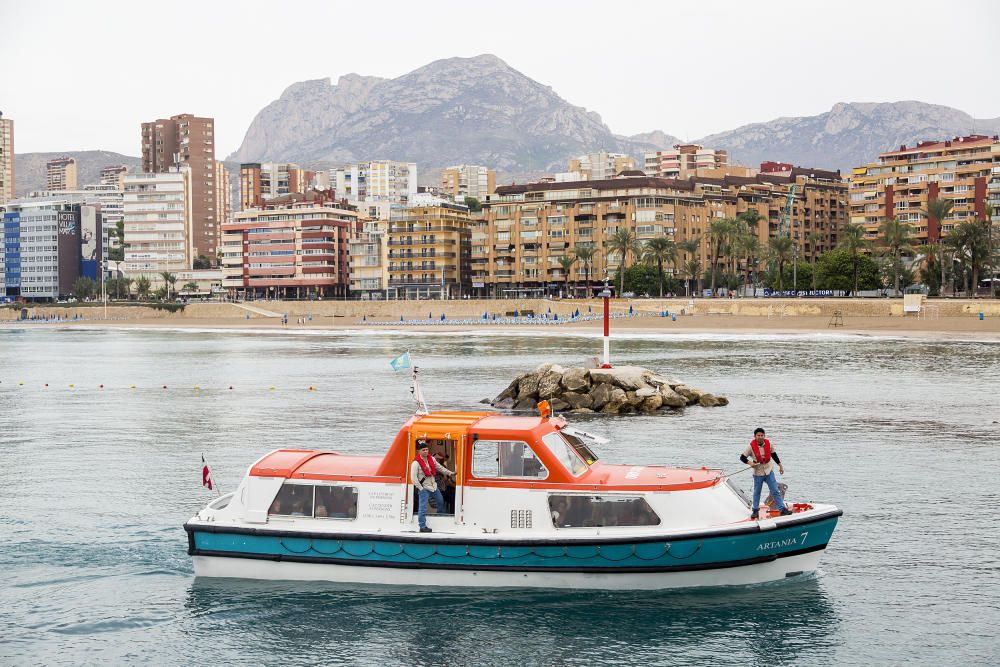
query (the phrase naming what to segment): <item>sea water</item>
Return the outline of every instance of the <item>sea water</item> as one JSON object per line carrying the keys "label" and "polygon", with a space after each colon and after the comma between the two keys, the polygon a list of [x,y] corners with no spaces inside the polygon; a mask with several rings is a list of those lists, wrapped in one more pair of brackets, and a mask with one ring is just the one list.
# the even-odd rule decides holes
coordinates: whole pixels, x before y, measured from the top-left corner
{"label": "sea water", "polygon": [[[737,457],[757,426],[765,427],[786,468],[789,500],[835,502],[845,513],[816,575],[761,586],[652,593],[486,590],[448,588],[428,589],[194,579],[182,524],[214,496],[200,485],[203,453],[223,490],[233,489],[251,461],[275,447],[324,447],[347,453],[381,453],[413,409],[407,373],[393,373],[388,361],[409,350],[431,409],[478,410],[517,374],[547,360],[573,366],[600,351],[598,339],[533,330],[506,334],[431,334],[387,331],[334,333],[22,329],[0,331],[0,572],[1,664],[524,664],[529,665],[660,664],[964,665],[1000,663],[1000,492],[1000,344],[843,336],[631,336],[613,341],[613,362],[646,366],[730,399],[730,406],[652,416],[588,417],[583,427],[611,438],[598,452],[605,461],[742,468]],[[747,489],[747,472],[733,478]]]}

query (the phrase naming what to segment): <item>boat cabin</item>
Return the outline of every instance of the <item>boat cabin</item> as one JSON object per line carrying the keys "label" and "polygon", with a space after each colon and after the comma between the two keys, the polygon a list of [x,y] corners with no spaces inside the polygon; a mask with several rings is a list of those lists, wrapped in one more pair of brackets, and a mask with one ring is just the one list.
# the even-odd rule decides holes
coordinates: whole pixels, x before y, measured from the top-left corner
{"label": "boat cabin", "polygon": [[330,522],[344,522],[343,530],[397,530],[415,522],[416,494],[410,475],[417,440],[427,440],[431,450],[456,477],[444,490],[447,505],[428,517],[434,531],[470,532],[555,531],[589,528],[642,530],[660,526],[668,515],[670,525],[702,525],[706,522],[727,523],[746,515],[746,504],[736,489],[728,485],[717,470],[650,466],[611,465],[600,461],[591,446],[608,442],[567,425],[563,418],[542,416],[506,416],[491,412],[439,412],[411,417],[399,432],[384,456],[351,456],[323,450],[283,449],[269,453],[253,464],[236,494],[242,522],[334,530]]}

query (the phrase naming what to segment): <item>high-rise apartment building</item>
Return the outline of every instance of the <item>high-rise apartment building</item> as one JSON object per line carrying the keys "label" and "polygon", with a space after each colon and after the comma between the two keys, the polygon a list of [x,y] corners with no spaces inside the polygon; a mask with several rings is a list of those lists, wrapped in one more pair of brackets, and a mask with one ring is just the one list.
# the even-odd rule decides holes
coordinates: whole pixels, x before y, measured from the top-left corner
{"label": "high-rise apartment building", "polygon": [[123,165],[115,165],[102,168],[99,181],[100,185],[113,186],[119,190],[124,190],[124,181],[125,177],[128,173],[128,167]]}
{"label": "high-rise apartment building", "polygon": [[262,206],[265,201],[290,194],[302,194],[307,191],[311,174],[294,163],[265,162],[263,163],[246,163],[241,165],[240,174],[240,200],[241,210]]}
{"label": "high-rise apartment building", "polygon": [[[855,168],[850,179],[850,222],[865,225],[869,238],[876,238],[882,220],[892,217],[911,225],[913,236],[919,243],[935,243],[948,234],[956,225],[969,220],[985,220],[990,182],[998,175],[993,170],[1000,168],[1000,139],[996,136],[971,135],[944,141],[926,141],[880,154],[877,162]],[[953,202],[952,210],[945,220],[936,220],[926,215],[928,201],[947,198]]]}
{"label": "high-rise apartment building", "polygon": [[216,161],[216,198],[217,196],[216,207],[218,216],[221,222],[229,222],[232,218],[232,191],[231,174],[222,161]]}
{"label": "high-rise apartment building", "polygon": [[615,177],[623,172],[635,170],[635,160],[630,156],[619,153],[610,153],[605,150],[580,156],[568,161],[568,171],[555,174],[555,181],[601,180]]}
{"label": "high-rise apartment building", "polygon": [[496,172],[484,166],[470,165],[457,165],[443,169],[441,177],[441,192],[450,196],[458,203],[462,203],[466,197],[472,197],[482,202],[496,189]]}
{"label": "high-rise apartment building", "polygon": [[726,151],[707,148],[696,144],[677,144],[670,150],[658,151],[645,154],[643,171],[646,175],[655,177],[684,179],[698,174],[698,169],[718,169],[728,166],[728,156]]}
{"label": "high-rise apartment building", "polygon": [[349,244],[351,288],[351,295],[363,298],[380,298],[385,295],[385,291],[388,285],[388,232],[389,222],[385,219],[371,219],[363,222],[361,234]]}
{"label": "high-rise apartment building", "polygon": [[[699,250],[691,257],[678,253],[679,264],[697,260],[704,272],[712,263],[707,233],[711,220],[732,217],[753,208],[762,216],[757,228],[758,239],[765,247],[768,239],[782,233],[782,218],[793,183],[796,188],[787,232],[792,238],[800,259],[808,259],[837,245],[839,230],[847,220],[846,187],[838,172],[797,168],[785,175],[695,177],[685,180],[632,176],[587,181],[561,182],[550,179],[522,185],[500,186],[484,206],[484,217],[472,222],[471,278],[474,295],[497,297],[585,290],[588,273],[592,292],[606,273],[613,273],[619,267],[619,258],[606,247],[609,239],[620,227],[633,231],[641,242],[661,235],[677,241],[700,238]],[[557,259],[573,254],[577,247],[593,247],[595,256],[588,266],[578,261],[567,277]],[[812,233],[817,232],[819,240],[814,243]]]}
{"label": "high-rise apartment building", "polygon": [[15,177],[14,130],[14,124],[12,119],[4,118],[0,111],[0,206],[16,197]]}
{"label": "high-rise apartment building", "polygon": [[[95,208],[100,213],[101,227],[92,231],[86,223],[82,231],[83,243],[89,243],[93,237],[100,236],[99,243],[95,246],[101,248],[101,257],[87,255],[86,259],[102,262],[107,259],[107,249],[120,247],[118,235],[118,223],[124,219],[124,192],[113,185],[90,184],[76,190],[49,191],[45,190],[30,192],[29,197],[21,201],[36,200],[63,200]],[[92,272],[88,269],[81,274],[93,278]],[[89,217],[84,221],[89,223]]]}
{"label": "high-rise apartment building", "polygon": [[388,225],[388,293],[395,298],[417,298],[424,296],[447,298],[465,295],[471,285],[470,261],[471,219],[467,206],[442,203],[432,206],[403,209],[394,215]]}
{"label": "high-rise apartment building", "polygon": [[224,286],[233,297],[301,298],[306,296],[345,297],[350,287],[349,245],[361,230],[357,211],[342,201],[334,200],[332,193],[310,191],[304,194],[292,194],[266,201],[262,207],[249,209],[236,213],[233,221],[223,225],[222,265]]}
{"label": "high-rise apartment building", "polygon": [[190,167],[183,166],[167,172],[130,174],[126,177],[124,199],[125,273],[133,278],[144,274],[154,283],[160,273],[166,271],[175,273],[191,268],[194,259],[191,238],[193,204],[191,199],[193,174]]}
{"label": "high-rise apartment building", "polygon": [[77,190],[77,168],[76,159],[69,157],[62,157],[46,162],[47,182],[46,189],[49,191]]}
{"label": "high-rise apartment building", "polygon": [[214,119],[197,117],[190,114],[182,114],[142,124],[142,169],[144,173],[166,173],[175,167],[186,166],[190,169],[190,203],[191,212],[190,225],[192,260],[202,255],[214,264],[219,247],[220,227],[224,212],[218,211],[218,188],[223,186],[217,180],[214,140]]}
{"label": "high-rise apartment building", "polygon": [[352,202],[387,202],[408,205],[412,198],[417,192],[417,164],[382,160],[348,165],[330,171],[330,182],[338,198],[344,198]]}

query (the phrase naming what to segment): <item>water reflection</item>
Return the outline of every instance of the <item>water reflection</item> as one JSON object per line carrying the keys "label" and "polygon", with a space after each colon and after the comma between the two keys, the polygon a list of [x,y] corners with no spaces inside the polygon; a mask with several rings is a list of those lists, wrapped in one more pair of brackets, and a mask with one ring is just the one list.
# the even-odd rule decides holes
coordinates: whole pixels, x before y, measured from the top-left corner
{"label": "water reflection", "polygon": [[331,662],[355,662],[378,656],[407,664],[593,664],[599,662],[666,664],[726,663],[728,658],[754,663],[791,662],[806,655],[815,661],[833,652],[840,622],[819,578],[805,577],[775,585],[647,593],[528,591],[477,589],[415,589],[310,583],[197,580],[188,588],[185,608],[188,619],[205,637],[231,632],[235,624],[251,623],[258,653],[284,656],[289,663],[308,662],[317,656]]}

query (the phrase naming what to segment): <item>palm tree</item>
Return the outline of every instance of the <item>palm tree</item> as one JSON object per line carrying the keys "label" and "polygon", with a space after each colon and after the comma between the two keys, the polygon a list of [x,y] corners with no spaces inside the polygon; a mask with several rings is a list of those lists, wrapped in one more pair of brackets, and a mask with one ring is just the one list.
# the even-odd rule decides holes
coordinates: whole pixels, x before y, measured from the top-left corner
{"label": "palm tree", "polygon": [[663,266],[664,262],[676,263],[677,249],[674,241],[664,236],[649,239],[645,244],[642,253],[642,260],[648,264],[655,264],[658,270],[659,288],[659,295],[662,299],[664,292],[664,279]]}
{"label": "palm tree", "polygon": [[924,263],[920,271],[921,275],[921,279],[928,287],[929,291],[936,292],[940,296],[943,285],[939,283],[936,290],[934,288],[931,273],[936,274],[932,277],[937,279],[937,262],[942,261],[940,244],[933,243],[929,243],[918,247],[917,253]]}
{"label": "palm tree", "polygon": [[814,231],[807,234],[807,239],[810,245],[810,261],[812,277],[812,288],[815,292],[817,288],[817,277],[816,272],[817,248],[818,244],[822,241],[823,237],[819,232]]}
{"label": "palm tree", "polygon": [[199,289],[197,283],[193,281],[189,281],[183,286],[182,291],[187,292],[195,292]]}
{"label": "palm tree", "polygon": [[619,272],[620,283],[618,296],[620,297],[624,290],[624,276],[629,256],[637,257],[642,254],[642,244],[637,240],[635,232],[625,227],[620,227],[606,242],[606,248],[608,255],[617,255],[620,257]]}
{"label": "palm tree", "polygon": [[[697,254],[701,245],[701,237],[696,236],[685,240],[676,244],[678,249],[684,252],[686,256],[690,258],[685,264],[685,272],[690,278],[699,279],[700,273],[691,274],[687,269],[690,268],[692,261],[697,260]],[[690,285],[686,280],[685,285],[686,296],[690,296]],[[700,260],[696,263],[700,272]]]}
{"label": "palm tree", "polygon": [[[746,273],[744,285],[749,285],[752,280],[751,275],[757,267],[761,247],[758,237],[752,234],[746,234],[739,240],[739,245],[742,256],[746,258]],[[755,291],[754,296],[757,296]],[[744,288],[744,295],[746,291]]]}
{"label": "palm tree", "polygon": [[700,291],[700,282],[702,266],[700,259],[696,257],[695,258],[686,262],[684,266],[684,270],[687,280],[685,281],[686,291],[690,284],[689,280],[694,280],[696,292]]}
{"label": "palm tree", "polygon": [[978,281],[982,268],[988,261],[990,246],[987,227],[979,222],[970,220],[959,224],[952,231],[946,240],[955,250],[955,254],[960,258],[967,295],[972,298],[978,290]]}
{"label": "palm tree", "polygon": [[592,246],[574,246],[573,251],[576,258],[584,264],[586,287],[586,295],[588,299],[591,297],[590,278],[590,273],[593,260],[596,254],[596,248]]}
{"label": "palm tree", "polygon": [[557,258],[557,261],[563,271],[566,294],[569,295],[569,284],[570,272],[574,264],[578,261],[578,257],[573,255],[564,255]]}
{"label": "palm tree", "polygon": [[903,248],[908,248],[912,246],[912,240],[910,236],[910,225],[895,218],[887,218],[879,225],[880,241],[891,259],[895,292],[899,292],[901,261],[901,255]]}
{"label": "palm tree", "polygon": [[[131,278],[125,277],[119,278],[119,286],[124,289],[126,299],[131,293],[133,284],[135,281]],[[121,296],[119,293],[119,299]]]}
{"label": "palm tree", "polygon": [[736,226],[736,221],[730,218],[716,218],[709,223],[708,234],[710,241],[711,257],[710,255],[711,285],[711,292],[714,297],[716,293],[717,273],[717,265],[727,246],[733,237]]}
{"label": "palm tree", "polygon": [[177,276],[167,271],[160,272],[160,275],[164,282],[164,287],[166,288],[165,297],[168,301],[171,295],[171,291],[177,280]]}
{"label": "palm tree", "polygon": [[[927,207],[923,212],[930,218],[938,223],[939,233],[943,222],[950,213],[954,205],[954,200],[938,199],[929,200]],[[945,280],[945,268],[944,247],[942,244],[941,263],[941,286],[940,290],[941,296],[943,296]]]}
{"label": "palm tree", "polygon": [[856,296],[858,291],[859,269],[860,258],[859,253],[870,246],[870,242],[865,237],[866,230],[861,224],[847,223],[841,231],[841,240],[839,245],[850,252],[852,258],[853,274],[853,288],[852,295]]}
{"label": "palm tree", "polygon": [[141,301],[148,298],[150,293],[151,283],[150,279],[146,275],[141,275],[136,281],[136,285],[137,295]]}
{"label": "palm tree", "polygon": [[778,278],[779,284],[779,291],[783,291],[783,268],[786,262],[791,260],[793,255],[793,243],[791,237],[787,236],[778,236],[770,238],[768,243],[769,249],[769,254],[772,260],[777,263]]}

